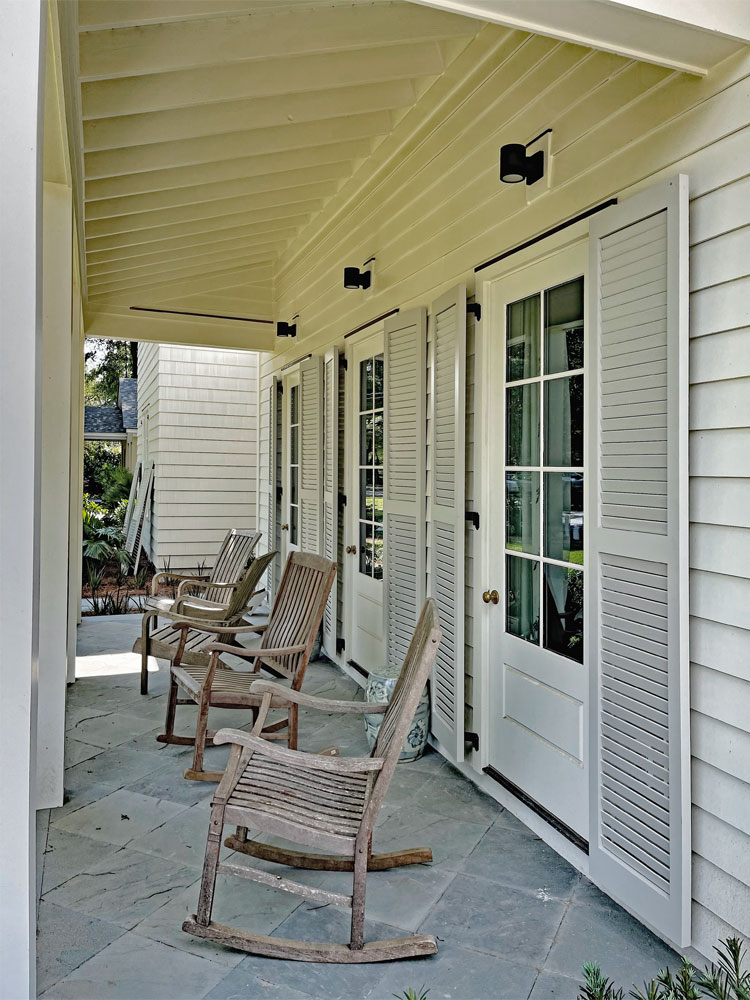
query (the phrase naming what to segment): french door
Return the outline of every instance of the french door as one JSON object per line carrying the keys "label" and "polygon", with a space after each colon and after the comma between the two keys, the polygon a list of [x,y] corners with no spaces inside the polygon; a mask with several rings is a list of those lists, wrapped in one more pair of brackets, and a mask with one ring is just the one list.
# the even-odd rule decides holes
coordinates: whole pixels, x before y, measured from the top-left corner
{"label": "french door", "polygon": [[289,552],[300,550],[301,524],[300,507],[301,419],[301,391],[299,370],[286,375],[283,383],[282,426],[282,515],[281,533],[282,557],[285,564]]}
{"label": "french door", "polygon": [[489,364],[493,391],[489,405],[490,426],[501,430],[490,475],[489,564],[493,569],[484,597],[490,619],[490,763],[502,776],[581,837],[588,839],[588,798],[586,718],[587,675],[584,636],[585,524],[584,367],[586,244],[563,250],[490,284]]}
{"label": "french door", "polygon": [[347,355],[346,447],[348,472],[345,547],[347,566],[347,658],[366,671],[385,664],[383,592],[383,567],[384,399],[383,336],[381,332],[349,348]]}

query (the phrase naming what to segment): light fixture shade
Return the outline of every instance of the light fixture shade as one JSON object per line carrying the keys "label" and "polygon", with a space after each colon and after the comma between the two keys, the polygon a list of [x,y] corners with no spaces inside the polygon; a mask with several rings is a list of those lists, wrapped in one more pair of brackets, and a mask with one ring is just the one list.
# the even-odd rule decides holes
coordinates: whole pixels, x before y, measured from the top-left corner
{"label": "light fixture shade", "polygon": [[520,183],[526,179],[526,149],[523,144],[511,143],[502,146],[500,152],[500,180],[505,183]]}
{"label": "light fixture shade", "polygon": [[281,321],[277,322],[276,331],[278,337],[296,337],[296,324],[291,324]]}
{"label": "light fixture shade", "polygon": [[370,270],[362,272],[356,267],[344,267],[344,288],[352,290],[361,288],[368,289],[371,284],[371,274]]}

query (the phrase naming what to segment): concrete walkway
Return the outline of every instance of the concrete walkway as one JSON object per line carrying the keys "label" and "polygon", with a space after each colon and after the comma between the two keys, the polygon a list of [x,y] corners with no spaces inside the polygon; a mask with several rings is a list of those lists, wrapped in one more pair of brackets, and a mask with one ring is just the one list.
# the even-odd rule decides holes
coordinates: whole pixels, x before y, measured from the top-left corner
{"label": "concrete walkway", "polygon": [[[139,658],[129,652],[140,626],[140,616],[86,619],[79,630],[78,682],[68,691],[67,804],[40,816],[39,994],[47,998],[157,1000],[249,1000],[260,997],[380,1000],[423,984],[430,989],[429,999],[575,1000],[582,962],[597,959],[608,974],[627,987],[678,961],[675,954],[592,885],[493,800],[484,795],[434,753],[397,770],[375,836],[376,851],[426,844],[433,848],[435,863],[368,877],[367,937],[396,937],[419,930],[439,937],[436,957],[384,965],[342,966],[276,961],[216,947],[182,933],[181,921],[196,905],[213,784],[184,781],[190,750],[156,743],[164,716],[167,673],[163,666],[151,674],[149,697],[138,695]],[[220,876],[213,918],[254,931],[289,937],[347,940],[347,912]],[[313,750],[334,744],[350,755],[368,752],[361,719],[300,713],[300,746]],[[359,693],[356,684],[324,660],[311,665],[304,687],[310,692],[347,699]],[[294,877],[347,892],[349,875],[307,872]],[[244,721],[241,712],[215,711],[211,724],[237,726]],[[209,767],[221,766],[228,748],[211,748]],[[187,734],[195,716],[192,707],[177,709]]]}

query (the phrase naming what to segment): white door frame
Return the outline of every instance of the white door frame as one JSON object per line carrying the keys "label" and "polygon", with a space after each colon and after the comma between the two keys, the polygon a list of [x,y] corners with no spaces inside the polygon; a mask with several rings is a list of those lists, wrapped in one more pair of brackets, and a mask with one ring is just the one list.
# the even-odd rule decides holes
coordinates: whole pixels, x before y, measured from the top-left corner
{"label": "white door frame", "polygon": [[[359,446],[359,383],[358,368],[360,356],[382,353],[384,349],[384,326],[381,322],[364,330],[360,336],[350,339],[346,346],[347,371],[344,414],[344,480],[347,503],[345,510],[343,547],[347,585],[344,589],[343,613],[344,617],[345,662],[353,658],[356,589],[355,582],[358,571],[359,539],[358,497],[359,491],[357,454]],[[357,556],[347,555],[346,548],[351,545],[357,545]],[[385,646],[383,652],[383,663],[385,663]]]}
{"label": "white door frame", "polygon": [[[298,480],[297,507],[298,515],[296,543],[291,543],[290,494],[290,476],[289,471],[290,449],[290,412],[292,387],[297,387],[298,419],[301,411],[300,367],[296,366],[283,374],[282,389],[281,478],[282,492],[281,515],[281,549],[282,573],[290,552],[299,551],[300,545],[299,539],[301,528],[299,517],[300,463],[301,442],[299,428],[298,435],[297,456]],[[274,581],[276,589],[280,581]]]}
{"label": "white door frame", "polygon": [[[562,250],[580,243],[588,237],[588,222],[584,220],[479,272],[476,277],[475,300],[481,304],[481,322],[477,324],[475,338],[475,362],[477,375],[475,390],[475,488],[481,528],[477,540],[473,583],[474,603],[474,624],[477,646],[475,686],[479,694],[474,707],[476,728],[479,735],[480,747],[475,766],[480,770],[490,764],[492,712],[490,647],[493,637],[493,614],[502,614],[501,605],[485,604],[482,599],[483,592],[496,586],[499,575],[493,556],[492,532],[488,530],[492,509],[493,477],[491,472],[499,454],[498,427],[490,422],[491,401],[496,392],[491,373],[497,370],[496,355],[498,343],[493,343],[492,330],[504,322],[503,317],[493,316],[491,286],[499,279],[539,263]],[[589,449],[585,429],[584,450]],[[589,752],[586,745],[584,751],[588,758]]]}

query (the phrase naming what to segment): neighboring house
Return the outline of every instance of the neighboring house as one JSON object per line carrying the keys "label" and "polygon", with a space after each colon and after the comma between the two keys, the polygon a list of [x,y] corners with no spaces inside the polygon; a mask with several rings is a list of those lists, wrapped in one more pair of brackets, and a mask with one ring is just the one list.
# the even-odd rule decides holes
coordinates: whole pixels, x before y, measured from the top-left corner
{"label": "neighboring house", "polygon": [[[210,345],[218,353],[212,377],[252,405],[253,372],[237,377],[237,350],[262,351],[258,400],[258,527],[283,556],[297,547],[323,553],[339,561],[337,591],[324,617],[324,649],[343,668],[358,674],[400,659],[424,594],[437,598],[444,635],[432,681],[432,736],[439,751],[660,936],[708,955],[720,934],[750,935],[750,17],[747,5],[662,0],[50,4],[48,120],[61,122],[44,146],[44,220],[39,220],[39,5],[1,1],[8,25],[0,50],[12,68],[15,102],[5,102],[16,139],[3,159],[15,212],[7,214],[1,330],[14,331],[0,371],[0,415],[14,433],[0,438],[2,514],[14,530],[0,535],[0,564],[12,567],[13,588],[0,603],[8,695],[0,701],[0,733],[14,762],[6,808],[18,821],[0,830],[3,872],[21,873],[7,893],[0,955],[33,954],[33,849],[28,799],[47,806],[62,802],[64,684],[52,653],[63,648],[68,518],[40,496],[75,494],[78,385],[68,377],[81,331],[58,300],[83,302],[83,333],[147,341],[149,353],[168,352],[170,371],[141,376],[141,449],[157,456],[156,557],[203,558],[230,524],[253,523],[252,429],[231,422],[240,414],[190,403],[192,350],[156,344]],[[36,326],[43,326],[43,371],[37,383]],[[35,412],[40,409],[42,446],[34,445]],[[358,289],[349,268],[372,272]]]}
{"label": "neighboring house", "polygon": [[233,527],[252,528],[256,524],[257,466],[257,389],[258,355],[252,352],[177,347],[166,344],[139,344],[138,460],[145,471],[154,465],[154,486],[142,536],[144,549],[158,570],[168,566],[176,571],[194,570],[198,565],[211,566],[226,531]]}
{"label": "neighboring house", "polygon": [[121,444],[122,464],[132,472],[135,470],[137,449],[138,406],[137,397],[137,378],[120,378],[119,383],[117,406],[84,406],[84,441],[100,441]]}

